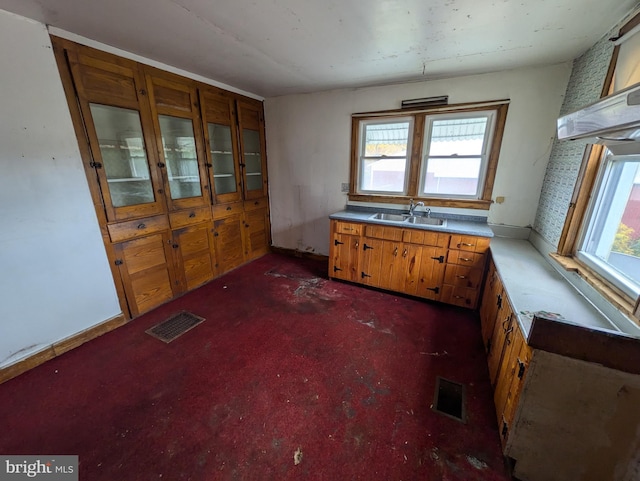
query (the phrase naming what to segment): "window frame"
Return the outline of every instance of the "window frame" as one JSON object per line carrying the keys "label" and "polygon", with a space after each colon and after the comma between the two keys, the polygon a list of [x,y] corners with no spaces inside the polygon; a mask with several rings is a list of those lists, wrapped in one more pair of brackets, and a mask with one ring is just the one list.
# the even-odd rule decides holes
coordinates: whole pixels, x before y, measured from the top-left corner
{"label": "window frame", "polygon": [[[352,115],[351,153],[349,201],[371,202],[395,204],[408,204],[410,199],[424,202],[430,206],[437,206],[487,210],[491,204],[493,188],[504,131],[509,103],[508,99],[449,105],[422,109],[398,110],[358,113]],[[477,197],[443,196],[435,196],[420,194],[425,126],[427,116],[434,117],[450,114],[467,114],[492,111],[495,117],[484,177]],[[369,121],[390,121],[405,117],[413,117],[413,130],[408,167],[405,173],[406,188],[404,193],[396,194],[371,192],[360,190],[360,150],[362,143],[362,123]]]}
{"label": "window frame", "polygon": [[[619,310],[640,324],[640,297],[618,282],[615,273],[603,272],[597,262],[593,262],[578,253],[588,230],[593,209],[594,197],[597,197],[600,191],[601,181],[607,160],[607,150],[602,145],[588,144],[585,150],[565,219],[565,221],[556,252],[551,255],[564,269],[575,272],[596,291]],[[611,93],[620,46],[615,45],[600,95],[601,98]],[[619,31],[619,38],[640,24],[640,13],[626,23]]]}
{"label": "window frame", "polygon": [[[421,162],[418,189],[419,195],[427,196],[435,198],[458,199],[478,199],[482,197],[488,167],[490,148],[492,144],[496,121],[496,114],[494,110],[484,110],[486,111],[460,112],[425,116],[425,121],[423,139],[423,151],[421,157]],[[479,156],[433,156],[429,155],[429,149],[431,142],[433,131],[433,124],[435,120],[465,119],[478,118],[481,117],[486,117],[487,121],[484,136],[482,150]],[[428,193],[424,192],[429,158],[463,158],[466,157],[480,157],[480,165],[477,185],[475,194],[446,194]]]}
{"label": "window frame", "polygon": [[366,147],[366,137],[364,133],[368,125],[372,125],[388,123],[401,123],[408,122],[407,152],[405,156],[405,162],[404,181],[402,191],[381,191],[360,189],[360,194],[385,195],[406,195],[408,184],[408,178],[407,173],[410,167],[412,146],[415,120],[413,116],[406,116],[402,117],[394,117],[393,119],[383,118],[368,119],[360,122],[359,142],[358,151],[358,170],[357,175],[358,185],[362,185],[364,172],[364,159],[401,158],[398,156],[388,156],[384,155],[378,156],[367,156],[363,154]]}

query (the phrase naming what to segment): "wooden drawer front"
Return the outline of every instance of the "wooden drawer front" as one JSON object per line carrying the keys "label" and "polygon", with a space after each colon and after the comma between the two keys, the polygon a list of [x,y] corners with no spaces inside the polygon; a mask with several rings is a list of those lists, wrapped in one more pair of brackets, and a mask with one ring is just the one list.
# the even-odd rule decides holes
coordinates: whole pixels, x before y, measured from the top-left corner
{"label": "wooden drawer front", "polygon": [[472,252],[484,253],[489,249],[490,238],[471,236],[452,235],[450,241],[449,248]]}
{"label": "wooden drawer front", "polygon": [[244,211],[249,211],[268,207],[268,200],[267,196],[262,198],[250,200],[245,201],[243,205]]}
{"label": "wooden drawer front", "polygon": [[447,263],[450,264],[465,265],[463,266],[478,268],[482,269],[484,265],[484,260],[485,256],[481,254],[464,251],[453,250],[449,250],[448,253]]}
{"label": "wooden drawer front", "polygon": [[356,235],[360,235],[362,228],[362,224],[344,222],[340,221],[335,221],[335,233],[344,234]]}
{"label": "wooden drawer front", "polygon": [[403,241],[408,243],[431,246],[438,247],[448,247],[450,240],[450,235],[436,232],[427,231],[416,229],[405,229],[403,232]]}
{"label": "wooden drawer front", "polygon": [[135,220],[116,223],[107,225],[111,241],[116,242],[140,237],[164,230],[169,229],[169,223],[167,217],[164,215],[160,215],[156,216]]}
{"label": "wooden drawer front", "polygon": [[473,309],[476,305],[477,297],[478,293],[477,289],[473,289],[443,284],[442,294],[440,300],[445,303],[459,306]]}
{"label": "wooden drawer front", "polygon": [[367,237],[401,242],[403,238],[403,229],[396,227],[373,225],[367,225],[365,228],[365,236]]}
{"label": "wooden drawer front", "polygon": [[482,280],[482,270],[461,265],[456,265],[450,264],[446,266],[444,283],[447,284],[459,287],[464,287],[473,289],[477,289],[480,287]]}
{"label": "wooden drawer front", "polygon": [[217,219],[224,218],[232,215],[239,214],[243,212],[243,202],[234,202],[236,203],[221,204],[217,204],[212,206],[213,219]]}
{"label": "wooden drawer front", "polygon": [[169,217],[171,228],[175,229],[198,223],[211,220],[211,211],[207,206],[202,208],[186,209],[181,211],[170,213]]}

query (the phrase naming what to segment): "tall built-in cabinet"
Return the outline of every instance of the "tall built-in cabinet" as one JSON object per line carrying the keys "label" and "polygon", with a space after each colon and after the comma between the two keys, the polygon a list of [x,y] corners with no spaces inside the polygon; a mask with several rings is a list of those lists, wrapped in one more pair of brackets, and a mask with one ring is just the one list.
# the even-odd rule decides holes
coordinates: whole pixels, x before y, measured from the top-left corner
{"label": "tall built-in cabinet", "polygon": [[269,210],[263,112],[261,102],[142,64],[52,36],[56,58],[76,131],[93,200],[123,310],[130,317],[135,317],[236,267],[267,252],[270,244]]}

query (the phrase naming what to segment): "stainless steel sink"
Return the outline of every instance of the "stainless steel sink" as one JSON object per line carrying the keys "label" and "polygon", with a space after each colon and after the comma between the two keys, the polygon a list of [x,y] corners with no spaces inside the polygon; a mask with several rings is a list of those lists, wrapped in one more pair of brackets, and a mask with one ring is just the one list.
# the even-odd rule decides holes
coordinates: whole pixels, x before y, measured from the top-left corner
{"label": "stainless steel sink", "polygon": [[407,222],[412,224],[421,225],[446,226],[446,220],[447,219],[416,216],[412,216],[407,218]]}
{"label": "stainless steel sink", "polygon": [[409,216],[405,215],[402,215],[386,213],[376,213],[370,217],[371,219],[380,220],[399,222],[403,222]]}

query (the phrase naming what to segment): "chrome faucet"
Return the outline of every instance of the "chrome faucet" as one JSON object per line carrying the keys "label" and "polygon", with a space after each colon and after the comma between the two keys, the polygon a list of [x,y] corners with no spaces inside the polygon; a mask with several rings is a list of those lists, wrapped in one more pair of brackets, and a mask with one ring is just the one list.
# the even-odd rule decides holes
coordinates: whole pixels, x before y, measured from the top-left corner
{"label": "chrome faucet", "polygon": [[[414,204],[414,203],[413,199],[410,199],[409,211],[409,215],[412,216],[416,215],[414,213],[415,208],[419,206],[425,206],[424,202],[420,201]],[[429,212],[430,214],[430,209]]]}

